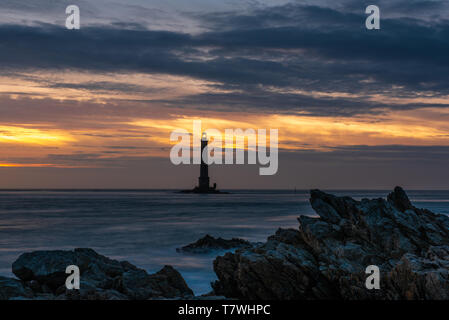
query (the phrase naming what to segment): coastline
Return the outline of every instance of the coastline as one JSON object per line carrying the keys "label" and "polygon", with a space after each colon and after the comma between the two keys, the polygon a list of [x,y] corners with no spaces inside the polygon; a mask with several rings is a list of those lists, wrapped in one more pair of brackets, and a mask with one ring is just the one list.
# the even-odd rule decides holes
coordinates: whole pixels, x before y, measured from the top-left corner
{"label": "coastline", "polygon": [[[301,268],[309,264],[309,263],[305,257],[307,256],[306,252],[312,252],[314,251],[319,252],[323,249],[316,249],[318,248],[313,249],[313,245],[310,244],[315,242],[310,239],[306,240],[303,235],[307,234],[310,235],[306,237],[311,237],[310,232],[319,232],[319,233],[314,235],[316,236],[320,234],[325,237],[330,237],[336,241],[339,237],[335,238],[335,232],[339,233],[344,232],[341,234],[346,236],[344,237],[350,237],[346,241],[352,237],[356,237],[355,239],[361,235],[354,235],[354,230],[349,232],[353,227],[349,229],[345,228],[341,229],[341,225],[339,231],[337,230],[338,228],[333,231],[328,231],[323,234],[322,227],[319,228],[315,231],[311,231],[311,229],[305,233],[301,236],[301,232],[305,232],[304,226],[307,225],[310,227],[314,224],[320,225],[324,222],[328,224],[334,224],[339,221],[341,221],[337,219],[342,219],[346,214],[347,218],[343,218],[343,220],[347,220],[351,215],[353,217],[350,219],[359,219],[363,216],[367,214],[369,215],[370,211],[366,208],[374,207],[380,210],[379,208],[384,208],[381,210],[390,210],[393,215],[391,216],[394,222],[394,223],[398,223],[403,227],[409,228],[411,233],[401,233],[404,238],[411,237],[414,239],[413,242],[419,241],[415,238],[417,235],[413,235],[413,231],[414,227],[410,225],[407,226],[408,220],[407,215],[413,215],[413,213],[419,215],[416,217],[422,217],[422,219],[437,219],[435,223],[438,223],[434,226],[440,225],[439,226],[444,228],[438,231],[440,235],[439,238],[436,236],[438,233],[430,237],[434,240],[429,240],[429,235],[433,232],[437,232],[431,228],[425,232],[432,232],[425,236],[421,236],[420,241],[420,246],[416,247],[412,251],[409,247],[410,251],[404,250],[400,251],[401,253],[398,257],[399,252],[395,252],[401,248],[399,247],[392,247],[391,252],[390,251],[391,256],[388,260],[391,265],[391,259],[394,258],[399,268],[397,272],[413,272],[413,269],[408,269],[405,271],[401,269],[403,264],[399,261],[403,261],[404,257],[411,254],[415,255],[414,262],[416,264],[422,254],[425,259],[429,259],[432,255],[432,253],[429,257],[429,253],[424,253],[429,251],[430,249],[433,253],[436,250],[439,252],[436,256],[433,254],[434,258],[434,264],[439,265],[444,265],[449,262],[449,249],[447,245],[448,240],[447,233],[449,229],[449,218],[445,216],[436,215],[428,210],[424,210],[418,209],[411,204],[406,195],[400,188],[396,188],[395,191],[388,196],[388,200],[379,199],[375,199],[371,200],[365,199],[360,202],[354,200],[348,197],[339,198],[322,192],[317,190],[310,191],[312,196],[311,199],[312,206],[320,216],[320,219],[315,218],[311,218],[306,216],[302,216],[303,218],[300,217],[300,223],[301,221],[299,233],[294,229],[289,229],[285,230],[281,229],[278,230],[275,235],[269,237],[267,242],[262,244],[258,243],[259,244],[251,244],[249,247],[246,242],[244,247],[239,249],[237,248],[234,253],[227,253],[223,256],[217,257],[214,262],[214,269],[218,276],[219,280],[213,284],[214,291],[207,296],[214,296],[230,298],[258,299],[297,299],[312,298],[313,300],[313,295],[315,295],[315,299],[339,298],[344,298],[344,294],[348,294],[348,292],[353,293],[354,288],[345,293],[342,291],[334,292],[328,289],[327,291],[322,288],[321,287],[319,295],[317,292],[313,293],[310,289],[305,289],[301,294],[301,291],[295,291],[288,293],[288,286],[284,285],[280,286],[283,288],[281,292],[277,296],[273,296],[275,291],[271,291],[268,295],[262,293],[261,288],[264,287],[265,285],[261,283],[254,282],[250,282],[252,286],[256,286],[251,290],[245,289],[249,284],[245,278],[241,278],[241,275],[245,275],[251,279],[256,275],[251,276],[251,272],[249,270],[253,270],[252,272],[261,272],[260,270],[265,273],[258,275],[259,280],[263,274],[263,279],[272,279],[266,281],[271,281],[276,288],[278,286],[285,280],[277,279],[275,275],[279,274],[283,274],[285,271],[283,266],[285,261],[291,261],[292,257],[288,258],[281,258],[281,263],[272,273],[268,272],[267,274],[267,269],[264,267],[258,271],[258,268],[254,269],[256,265],[252,267],[245,272],[240,268],[244,268],[245,264],[246,264],[245,260],[241,260],[238,266],[233,266],[233,262],[236,258],[240,259],[244,256],[248,256],[248,254],[255,254],[253,252],[257,252],[257,256],[262,254],[262,258],[266,253],[268,257],[272,255],[272,249],[274,253],[281,248],[283,249],[279,252],[281,256],[286,254],[281,252],[286,251],[293,250],[291,253],[300,250],[307,250],[298,257],[301,257],[296,266],[300,268],[295,270],[297,274],[304,274],[305,270],[301,271]],[[39,283],[39,281],[44,282],[39,284],[42,289],[42,285],[46,285],[46,280],[41,280],[45,278],[33,276],[30,279],[28,274],[27,276],[22,275],[27,273],[16,271],[19,269],[16,267],[15,272],[22,281],[23,288],[22,293],[25,292],[25,297],[30,297],[30,291],[26,290],[32,287],[30,285],[25,283],[32,281],[36,281]],[[183,296],[176,296],[179,298],[186,298],[191,299],[202,298],[193,296],[193,292],[189,289],[182,278],[179,274],[175,269],[169,269],[170,273],[176,275],[173,277],[177,279],[179,288],[179,283],[183,283],[182,288],[183,286]],[[101,287],[96,289],[101,291],[102,294],[104,290],[115,290],[122,295],[116,294],[114,291],[110,296],[106,295],[93,295],[97,298],[102,297],[108,299],[108,298],[133,299],[137,297],[132,294],[127,296],[123,296],[124,292],[119,291],[125,289],[116,289],[121,287],[113,287],[113,289],[109,288],[101,288]],[[402,292],[402,297],[400,293],[396,292],[396,296],[390,293],[388,294],[380,295],[378,294],[373,296],[367,295],[369,296],[360,296],[359,294],[359,298],[365,299],[369,298],[382,299],[400,299],[407,298],[407,293]],[[359,251],[359,256],[357,259],[357,254],[353,253],[359,250],[368,250],[367,248],[371,248],[370,250],[375,250],[371,247],[377,247],[375,246],[382,242],[377,243],[372,241],[367,243],[368,247],[364,247],[360,247],[360,243],[358,249],[354,249],[357,247],[351,247],[350,252],[353,257],[354,263],[360,263],[359,259],[363,258]],[[443,279],[441,283],[442,285],[443,295],[439,292],[440,297],[442,298],[446,297],[444,295],[445,291],[449,292],[446,286],[447,284],[447,280],[444,280],[444,276],[441,278],[441,275],[435,270],[428,270],[428,274],[435,279],[439,279],[437,278]],[[431,287],[429,292],[424,291],[425,293],[423,297],[422,288],[420,291],[412,292],[414,294],[419,296],[411,296],[412,300],[414,298],[418,299],[427,298],[437,298],[431,294],[435,294],[431,291],[436,289]],[[349,272],[351,279],[359,279],[361,282],[361,276],[360,270],[356,272],[352,271]],[[173,298],[173,295],[161,296],[146,296],[144,295],[139,297],[144,299],[151,298]],[[342,249],[344,253],[347,249],[343,249],[346,245],[343,246],[337,242],[335,247],[332,252],[336,251],[340,252]],[[17,278],[16,280],[8,280],[2,279],[9,282],[11,286],[20,288]],[[339,276],[344,278],[348,276],[344,274],[349,271],[344,269],[339,269],[341,270],[336,273],[340,275]],[[52,252],[43,252],[39,253],[43,258],[52,256]],[[124,262],[119,264],[125,265],[133,270],[137,270],[138,268],[129,264]],[[64,296],[59,295],[59,296],[53,295],[55,296],[47,296],[45,297],[50,298],[61,299],[68,297],[63,295]],[[327,273],[320,271],[319,276],[318,274],[313,277],[316,279],[318,279]],[[150,279],[153,276],[147,274],[143,271],[139,271],[139,273],[144,272],[146,278]],[[389,281],[395,283],[395,276],[390,276]],[[245,292],[252,292],[252,294],[257,293],[257,296],[250,295],[246,296]],[[40,291],[46,291],[41,289],[36,289],[38,291],[31,293],[39,295]],[[331,281],[332,277],[329,277],[326,281],[322,280],[324,284]],[[402,221],[397,220],[397,218],[392,217],[402,217],[402,216],[406,219]],[[373,227],[369,227],[370,232],[375,232],[376,228],[372,226]],[[136,288],[129,288],[124,291],[129,290],[130,293]],[[240,276],[232,275],[236,270]],[[263,258],[260,263],[263,265],[266,258]],[[317,288],[322,286],[316,283],[314,287]],[[296,287],[301,288],[301,281]],[[99,259],[107,259],[107,262],[111,260],[103,257]],[[307,269],[310,270],[305,273],[310,275],[311,270]],[[84,298],[89,297],[89,295],[82,297],[81,295],[80,298]],[[294,283],[294,279],[290,279],[289,281]],[[393,288],[397,288],[397,283],[395,286],[390,286]],[[360,241],[360,239],[363,239],[363,235],[359,240],[352,240],[355,241]],[[95,254],[89,251],[92,255],[96,256],[96,252]],[[15,262],[16,266],[22,264]],[[390,268],[394,268],[390,270],[392,270],[395,268],[393,264]],[[363,210],[368,210],[366,213],[363,213]],[[224,243],[222,241],[218,243],[221,245]],[[213,247],[213,250],[221,248]],[[82,251],[84,250],[88,250],[90,249],[78,249]],[[271,261],[269,265],[273,265],[273,261]],[[122,276],[126,273],[126,269],[122,274]],[[401,276],[397,275],[396,278],[401,278]],[[351,285],[349,283],[346,285],[350,285],[351,288],[354,284]],[[213,245],[216,245],[216,242],[212,242]],[[317,253],[311,255],[315,257]],[[150,291],[155,291],[152,287]],[[379,239],[375,241],[384,241]],[[50,293],[46,292],[44,293],[48,295]],[[335,209],[330,210],[333,206]],[[377,239],[375,236],[372,240]],[[307,244],[307,242],[308,240],[311,243]],[[448,253],[447,257],[444,252]],[[348,295],[345,299],[350,298]],[[287,274],[291,274],[290,270]],[[383,238],[387,235],[385,235],[380,238]],[[264,251],[270,248],[269,251]],[[26,265],[26,260],[22,258],[25,262]],[[368,227],[366,224],[364,228]],[[60,275],[61,270],[58,271]],[[356,211],[361,209],[362,211]],[[394,244],[388,244],[389,246]],[[372,254],[368,255],[372,257]],[[254,261],[258,261],[258,258]],[[405,290],[403,287],[401,290]],[[306,292],[308,296],[305,296]],[[332,207],[327,207],[330,205]],[[267,252],[263,254],[262,252]],[[69,255],[73,255],[68,253],[67,253]],[[345,255],[343,253],[343,258]],[[323,261],[328,261],[327,259]],[[262,285],[262,287],[257,286]],[[154,283],[151,285],[154,286]],[[385,246],[383,249],[385,250]],[[347,258],[345,261],[347,262]],[[335,261],[339,261],[338,259]],[[233,279],[232,281],[229,279]],[[281,272],[279,271],[284,270]],[[343,205],[343,207],[340,206]],[[306,247],[303,246],[306,245]],[[380,255],[380,253],[377,254]],[[13,269],[14,272],[14,266]],[[33,269],[29,268],[27,269]],[[342,223],[337,223],[340,224]],[[406,240],[401,240],[404,241]],[[210,244],[205,244],[208,245]],[[172,267],[167,267],[170,268]]]}

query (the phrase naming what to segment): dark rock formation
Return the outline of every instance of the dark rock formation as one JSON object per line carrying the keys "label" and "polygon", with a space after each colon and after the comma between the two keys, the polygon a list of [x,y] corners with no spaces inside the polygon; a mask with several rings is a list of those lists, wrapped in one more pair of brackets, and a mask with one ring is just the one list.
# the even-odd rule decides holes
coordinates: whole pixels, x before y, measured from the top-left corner
{"label": "dark rock formation", "polygon": [[[150,275],[144,270],[140,269],[126,261],[121,262],[110,259],[97,253],[91,249],[76,249],[72,251],[39,251],[23,254],[13,263],[12,271],[21,281],[5,278],[0,278],[0,299],[5,299],[19,297],[37,299],[86,299],[90,300],[137,299],[183,298],[193,296],[193,292],[187,285],[181,275],[170,266],[166,266],[158,272]],[[66,290],[65,281],[68,276],[65,272],[68,265],[77,265],[80,269],[80,290]]]}
{"label": "dark rock formation", "polygon": [[396,187],[393,192],[389,194],[387,198],[389,202],[399,210],[399,211],[404,212],[409,209],[413,209],[414,208],[404,190],[400,187]]}
{"label": "dark rock formation", "polygon": [[[397,187],[387,200],[379,199],[357,201],[349,197],[337,197],[318,190],[312,190],[310,203],[320,218],[299,216],[300,230],[291,229],[287,230],[280,229],[261,246],[237,250],[235,253],[228,253],[214,261],[214,268],[219,280],[212,284],[216,294],[230,298],[249,299],[449,299],[449,217],[413,207],[403,189]],[[365,286],[366,277],[365,270],[368,265],[377,265],[381,270],[380,290],[368,290]]]}
{"label": "dark rock formation", "polygon": [[251,243],[245,240],[237,238],[232,238],[231,240],[227,240],[220,237],[219,238],[215,238],[207,234],[207,235],[195,242],[185,246],[181,248],[176,248],[177,252],[182,252],[198,254],[210,253],[210,252],[218,250],[227,250],[237,248],[250,247]]}

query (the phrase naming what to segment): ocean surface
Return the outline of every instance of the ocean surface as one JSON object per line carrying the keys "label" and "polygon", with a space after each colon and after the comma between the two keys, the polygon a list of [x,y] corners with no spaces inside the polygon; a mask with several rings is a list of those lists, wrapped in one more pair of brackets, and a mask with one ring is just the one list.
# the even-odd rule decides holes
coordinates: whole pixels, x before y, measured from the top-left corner
{"label": "ocean surface", "polygon": [[[219,251],[209,255],[189,255],[177,253],[176,248],[193,242],[207,234],[227,238],[238,237],[253,241],[263,241],[278,228],[298,228],[298,214],[315,215],[308,201],[308,191],[253,191],[235,190],[230,194],[207,195],[181,194],[168,190],[61,190],[57,191],[45,190],[22,191],[12,190],[0,190],[0,275],[11,276],[11,263],[22,253],[35,250],[70,249],[81,247],[93,248],[99,253],[114,259],[126,260],[152,273],[157,271],[167,264],[178,269],[196,294],[203,294],[211,291],[210,282],[216,279],[212,265],[215,256],[224,253]],[[429,209],[437,213],[449,215],[449,191],[409,191],[408,194],[415,206]],[[389,191],[328,191],[338,195],[348,195],[357,199],[386,197]]]}

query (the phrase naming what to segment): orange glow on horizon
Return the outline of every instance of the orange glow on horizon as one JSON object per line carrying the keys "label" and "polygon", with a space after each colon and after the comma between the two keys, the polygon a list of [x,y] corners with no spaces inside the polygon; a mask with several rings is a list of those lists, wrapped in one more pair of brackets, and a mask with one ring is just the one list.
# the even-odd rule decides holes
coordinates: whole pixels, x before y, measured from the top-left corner
{"label": "orange glow on horizon", "polygon": [[47,164],[41,163],[43,164],[37,163],[30,164],[10,163],[0,163],[0,168],[41,168],[45,167],[56,168],[91,168],[93,167],[79,166],[71,166],[65,165],[51,164]]}
{"label": "orange glow on horizon", "polygon": [[68,133],[61,130],[48,130],[36,129],[18,126],[0,126],[0,143],[20,143],[27,144],[50,145],[61,145],[65,144],[69,142],[73,142],[75,140]]}
{"label": "orange glow on horizon", "polygon": [[[202,131],[213,128],[222,132],[222,140],[225,141],[225,129],[240,129],[244,130],[251,128],[255,130],[260,129],[269,129],[279,129],[279,148],[293,150],[308,148],[320,149],[324,151],[329,147],[356,145],[390,145],[394,144],[413,145],[449,145],[449,127],[444,121],[437,127],[434,121],[420,121],[410,115],[417,111],[409,112],[404,111],[381,116],[366,116],[358,118],[308,117],[310,116],[292,115],[242,116],[235,119],[229,118],[225,120],[218,118],[202,117]],[[140,119],[128,124],[144,127],[153,133],[151,139],[152,141],[162,145],[167,145],[171,130],[182,129],[192,133],[193,121],[200,119],[191,117],[181,117],[170,120],[162,120]]]}

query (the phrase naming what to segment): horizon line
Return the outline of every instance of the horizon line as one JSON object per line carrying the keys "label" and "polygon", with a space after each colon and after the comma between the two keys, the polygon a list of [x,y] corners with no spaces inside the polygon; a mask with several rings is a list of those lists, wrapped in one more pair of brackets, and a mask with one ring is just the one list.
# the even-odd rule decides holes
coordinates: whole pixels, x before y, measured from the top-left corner
{"label": "horizon line", "polygon": [[[0,192],[3,191],[176,191],[187,190],[184,188],[0,188]],[[227,191],[293,191],[308,191],[316,189],[322,190],[335,191],[389,191],[394,190],[394,187],[390,188],[344,188],[329,188],[312,187],[308,188],[224,188],[220,190]],[[449,189],[437,188],[430,189],[430,188],[421,189],[419,188],[407,188],[401,187],[406,191],[449,191]]]}

